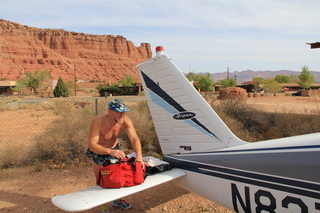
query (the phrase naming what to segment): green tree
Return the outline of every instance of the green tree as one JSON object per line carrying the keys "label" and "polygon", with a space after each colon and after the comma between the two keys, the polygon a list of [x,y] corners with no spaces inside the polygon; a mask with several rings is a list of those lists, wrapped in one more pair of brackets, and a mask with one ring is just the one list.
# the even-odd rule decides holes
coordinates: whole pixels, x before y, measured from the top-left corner
{"label": "green tree", "polygon": [[308,67],[306,66],[302,66],[301,70],[302,70],[301,74],[299,76],[300,82],[297,83],[303,88],[307,89],[311,87],[311,83],[314,83],[315,82],[314,77],[310,72]]}
{"label": "green tree", "polygon": [[282,74],[278,74],[280,75],[275,76],[275,80],[279,83],[289,83],[290,81],[290,77]]}
{"label": "green tree", "polygon": [[219,85],[220,84],[226,87],[235,87],[236,85],[236,80],[232,78],[228,80],[227,79],[223,79],[219,81]]}
{"label": "green tree", "polygon": [[37,70],[33,72],[28,72],[24,74],[25,76],[24,78],[20,79],[16,82],[16,89],[20,89],[24,87],[29,88],[31,89],[32,93],[36,93],[38,89],[40,89],[44,86],[44,82],[50,80],[51,76],[48,70]]}
{"label": "green tree", "polygon": [[118,85],[126,87],[134,86],[135,82],[135,81],[132,76],[128,75],[124,77],[118,81]]}
{"label": "green tree", "polygon": [[257,91],[266,80],[264,78],[260,77],[256,77],[252,78],[252,82],[253,81],[257,82],[253,84],[255,85],[252,86],[254,86],[254,90]]}
{"label": "green tree", "polygon": [[60,76],[57,83],[57,84],[54,90],[53,91],[54,97],[68,97],[70,95],[70,91],[66,84],[64,82],[61,78]]}
{"label": "green tree", "polygon": [[256,81],[260,83],[262,83],[266,80],[264,78],[260,77],[255,77],[251,79],[253,80],[251,81]]}
{"label": "green tree", "polygon": [[197,82],[199,77],[199,75],[197,75],[197,74],[193,72],[189,72],[186,76],[187,79],[191,82],[192,81]]}
{"label": "green tree", "polygon": [[198,81],[198,88],[202,90],[203,91],[212,91],[214,82],[211,78],[210,74],[209,73],[206,75],[199,75],[198,78],[199,78]]}
{"label": "green tree", "polygon": [[292,83],[298,83],[299,81],[299,76],[297,75],[290,75],[289,78],[290,79],[289,82]]}
{"label": "green tree", "polygon": [[270,78],[266,80],[263,83],[263,88],[265,92],[274,93],[280,92],[282,89],[281,85],[273,78]]}

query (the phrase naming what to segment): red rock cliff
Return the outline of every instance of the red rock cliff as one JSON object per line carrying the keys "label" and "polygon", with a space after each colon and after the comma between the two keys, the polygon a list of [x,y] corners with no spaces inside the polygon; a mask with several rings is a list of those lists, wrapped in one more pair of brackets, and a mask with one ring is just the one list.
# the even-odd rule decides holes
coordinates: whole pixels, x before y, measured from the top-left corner
{"label": "red rock cliff", "polygon": [[26,72],[31,72],[40,69],[46,69],[50,71],[53,79],[57,79],[60,75],[64,81],[74,80],[75,76],[85,81],[89,81],[95,79],[108,82],[114,82],[127,75],[131,75],[136,81],[140,81],[138,73],[135,67],[137,64],[152,57],[150,44],[141,42],[141,46],[135,47],[133,43],[122,36],[104,35],[93,35],[52,29],[42,29],[26,26],[0,19],[0,77],[9,80],[17,80]]}

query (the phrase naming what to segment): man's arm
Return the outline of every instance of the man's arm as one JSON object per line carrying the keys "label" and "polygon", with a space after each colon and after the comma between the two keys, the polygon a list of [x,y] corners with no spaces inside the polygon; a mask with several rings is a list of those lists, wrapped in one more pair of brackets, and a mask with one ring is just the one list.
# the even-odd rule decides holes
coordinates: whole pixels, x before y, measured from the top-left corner
{"label": "man's arm", "polygon": [[93,119],[90,126],[89,139],[89,150],[98,154],[107,155],[109,154],[108,149],[107,149],[100,145],[98,143],[100,135],[101,119],[98,117],[97,117]]}
{"label": "man's arm", "polygon": [[132,147],[136,154],[136,161],[140,161],[143,162],[142,157],[141,143],[139,138],[137,134],[133,124],[130,118],[127,117],[126,128],[125,130],[129,139],[131,143]]}

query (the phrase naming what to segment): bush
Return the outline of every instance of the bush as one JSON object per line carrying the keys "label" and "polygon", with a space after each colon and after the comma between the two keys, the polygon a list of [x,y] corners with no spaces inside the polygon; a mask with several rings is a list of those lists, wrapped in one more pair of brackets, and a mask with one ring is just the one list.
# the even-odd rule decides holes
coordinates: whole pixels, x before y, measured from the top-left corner
{"label": "bush", "polygon": [[117,94],[121,93],[121,90],[116,86],[110,86],[108,87],[104,87],[100,88],[99,92],[100,96],[101,97],[105,97],[105,94],[106,92],[110,94]]}
{"label": "bush", "polygon": [[[320,131],[320,115],[304,115],[300,114],[292,113],[288,111],[281,113],[272,113],[258,110],[246,104],[245,101],[239,100],[230,100],[230,99],[222,102],[217,106],[215,110],[221,114],[219,114],[222,118],[227,117],[233,119],[241,124],[241,128],[243,132],[239,134],[235,133],[238,137],[246,141],[255,141],[266,140],[299,135],[308,134]],[[228,127],[232,126],[233,124],[225,121]],[[220,115],[222,114],[226,116]]]}
{"label": "bush", "polygon": [[[161,149],[153,122],[148,106],[147,101],[141,101],[137,103],[129,103],[127,104],[130,111],[126,113],[130,118],[132,121],[134,125],[138,135],[141,142],[142,148],[144,155],[151,155],[155,157],[162,155]],[[128,143],[130,142],[129,141],[127,137],[123,139]],[[132,146],[128,144],[125,146],[129,147]]]}
{"label": "bush", "polygon": [[120,88],[116,86],[112,86],[108,87],[104,87],[99,90],[100,97],[104,97],[106,92],[109,94],[112,94],[114,96],[131,95],[136,95],[138,94],[138,90],[136,88],[128,87],[122,87]]}
{"label": "bush", "polygon": [[61,78],[60,76],[57,83],[57,84],[54,90],[53,91],[54,97],[68,97],[70,94],[70,92],[68,88]]}
{"label": "bush", "polygon": [[47,129],[43,134],[39,135],[35,138],[35,146],[30,154],[34,162],[42,161],[45,162],[49,162],[55,165],[68,165],[81,164],[87,162],[84,153],[88,144],[88,136],[91,120],[95,115],[94,107],[77,108],[74,100],[70,101],[62,101],[58,99],[54,99],[52,105],[55,105],[54,110],[55,114],[59,116],[57,119],[53,121],[51,128]]}

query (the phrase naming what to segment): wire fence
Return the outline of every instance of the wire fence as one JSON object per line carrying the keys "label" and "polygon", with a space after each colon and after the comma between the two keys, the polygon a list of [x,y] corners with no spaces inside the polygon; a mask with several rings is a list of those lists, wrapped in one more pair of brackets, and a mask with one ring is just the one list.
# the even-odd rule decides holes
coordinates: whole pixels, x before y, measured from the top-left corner
{"label": "wire fence", "polygon": [[123,100],[129,107],[141,101],[145,100],[145,96],[117,96],[112,97],[84,97],[62,98],[51,98],[17,99],[13,98],[9,99],[0,99],[0,168],[4,168],[19,165],[23,162],[29,162],[35,159],[51,159],[56,162],[59,158],[65,161],[76,161],[75,155],[79,155],[87,145],[87,141],[90,123],[92,118],[100,114],[106,113],[108,104],[112,99],[117,98]]}

